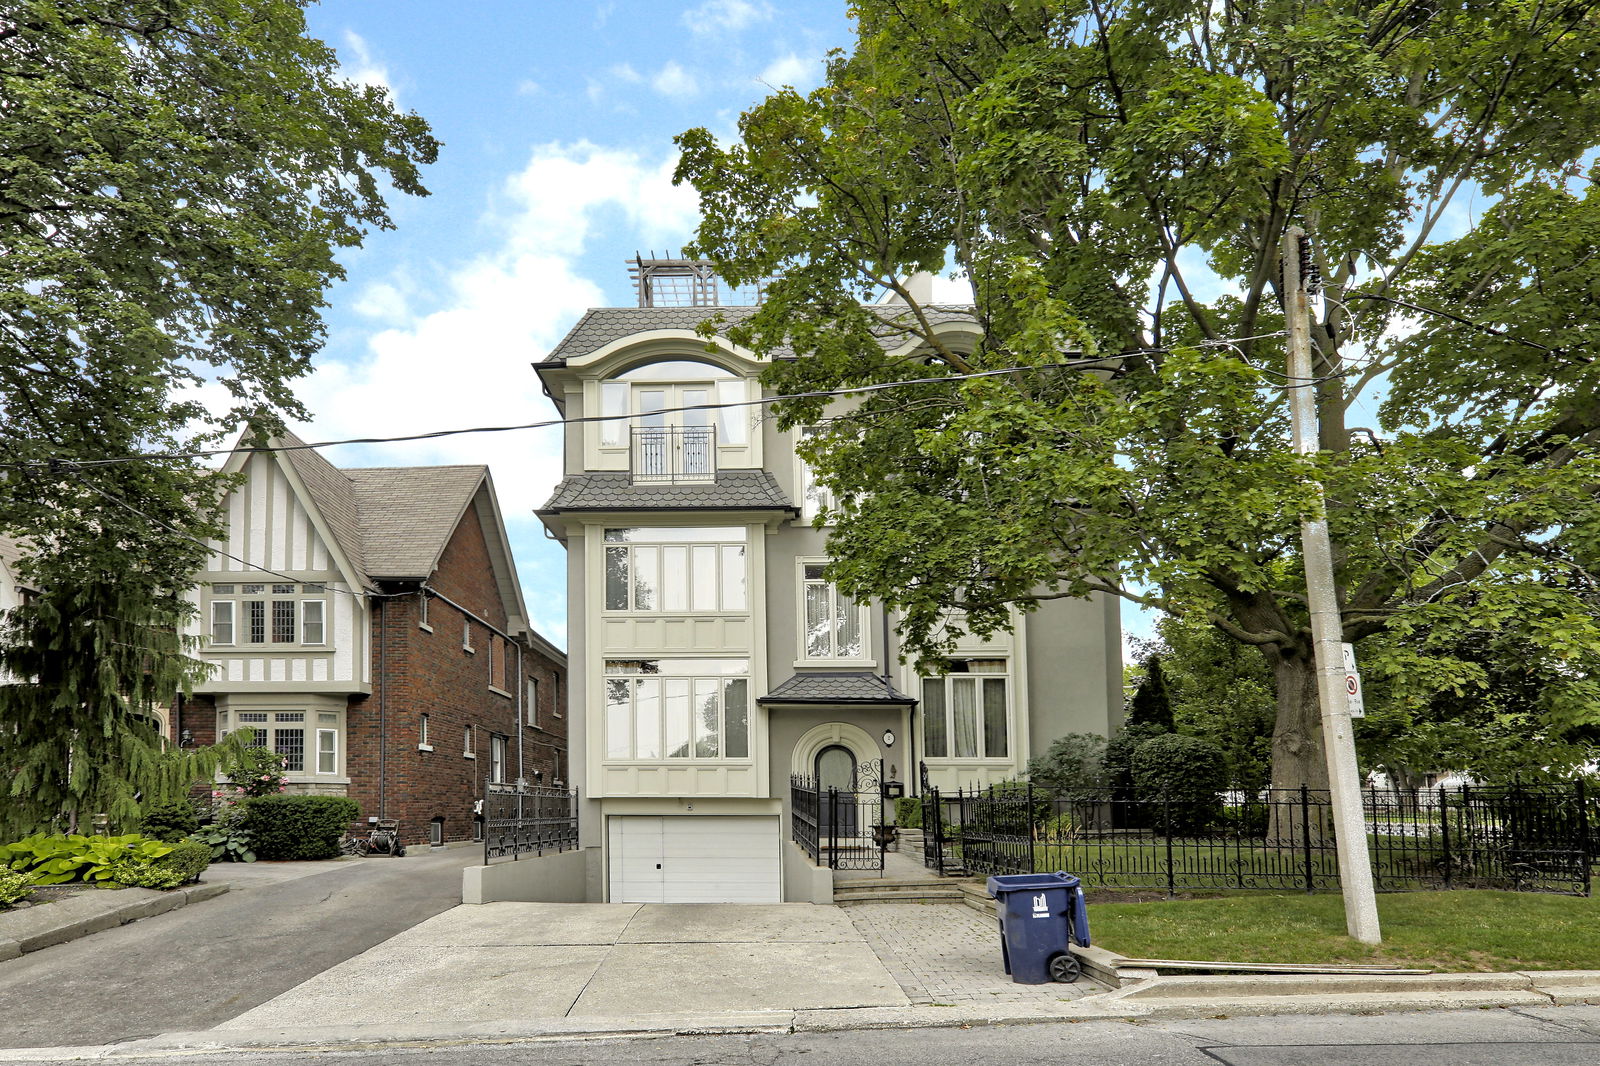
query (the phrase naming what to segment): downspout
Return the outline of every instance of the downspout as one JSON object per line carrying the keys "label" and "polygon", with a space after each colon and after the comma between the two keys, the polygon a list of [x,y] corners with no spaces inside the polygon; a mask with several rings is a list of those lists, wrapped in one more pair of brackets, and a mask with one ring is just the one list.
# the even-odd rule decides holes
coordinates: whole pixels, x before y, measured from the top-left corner
{"label": "downspout", "polygon": [[387,798],[386,769],[387,756],[386,697],[386,599],[380,598],[376,601],[379,609],[378,701],[379,709],[379,818],[387,818],[386,802]]}
{"label": "downspout", "polygon": [[[517,761],[517,781],[520,790],[525,784],[524,760],[524,724],[523,703],[524,693],[527,687],[523,661],[523,647],[519,641],[516,645],[517,652],[516,687]],[[533,715],[537,714],[537,708],[529,708]]]}

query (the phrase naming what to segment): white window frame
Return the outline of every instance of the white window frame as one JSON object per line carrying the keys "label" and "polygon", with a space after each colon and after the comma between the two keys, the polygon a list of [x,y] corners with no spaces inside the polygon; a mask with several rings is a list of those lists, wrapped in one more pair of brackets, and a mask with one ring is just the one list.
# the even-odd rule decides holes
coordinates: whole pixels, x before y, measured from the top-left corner
{"label": "white window frame", "polygon": [[[300,643],[305,646],[323,646],[327,644],[327,604],[325,600],[316,598],[307,598],[300,602]],[[318,639],[314,641],[307,639],[310,622],[308,616],[313,606],[318,616],[316,623],[319,635]]]}
{"label": "white window frame", "polygon": [[467,724],[464,728],[463,751],[463,758],[470,759],[476,759],[475,746],[475,725],[471,724]]}
{"label": "white window frame", "polygon": [[431,598],[425,591],[419,595],[419,628],[430,633],[433,633],[433,628],[429,621],[429,602]]}
{"label": "white window frame", "polygon": [[[819,583],[818,579],[807,579],[806,572],[807,566],[825,566],[830,561],[824,557],[796,557],[796,607],[798,654],[794,663],[795,667],[812,667],[836,665],[858,667],[876,665],[871,639],[870,616],[867,605],[857,602],[855,606],[861,650],[860,656],[837,656],[837,633],[830,634],[831,655],[811,657],[807,612],[807,591],[809,585]],[[843,598],[836,585],[824,578],[819,580],[829,588],[831,601],[835,604]]]}
{"label": "white window frame", "polygon": [[[998,765],[1008,765],[1014,762],[1018,740],[1015,722],[1016,664],[1014,657],[971,655],[955,657],[960,662],[1005,662],[1005,671],[983,671],[955,672],[919,678],[919,716],[922,726],[922,756],[931,764],[967,763],[980,762]],[[1003,718],[1005,729],[1006,754],[996,755],[988,752],[987,729],[984,700],[984,679],[1002,680],[1004,693]],[[971,679],[974,703],[975,755],[956,755],[956,714],[954,694],[957,686],[967,683]],[[929,685],[942,686],[942,713],[945,755],[932,755],[928,737],[928,727],[931,701],[927,698]]]}
{"label": "white window frame", "polygon": [[[632,429],[645,425],[639,397],[646,390],[664,390],[664,408],[684,407],[683,390],[706,390],[708,404],[721,405],[694,414],[704,414],[706,425],[714,427],[717,450],[750,448],[755,432],[747,406],[733,406],[750,400],[749,377],[715,363],[687,354],[655,362],[692,364],[706,368],[701,377],[686,367],[682,375],[669,378],[629,377],[650,363],[636,363],[595,384],[596,412],[614,417],[596,423],[595,444],[602,453],[626,453],[631,447]],[[661,428],[681,429],[688,425],[688,411],[668,410],[661,412]]]}
{"label": "white window frame", "polygon": [[465,652],[475,654],[475,649],[472,643],[472,623],[470,618],[463,617],[462,643],[462,647]]}
{"label": "white window frame", "polygon": [[[316,730],[316,745],[314,753],[315,758],[314,773],[320,776],[335,775],[339,774],[339,729],[320,726]],[[322,758],[324,754],[332,754],[332,768],[328,770],[322,770]],[[324,735],[332,738],[331,751],[324,751],[323,744]]]}
{"label": "white window frame", "polygon": [[[801,502],[801,518],[810,525],[821,513],[837,509],[837,501],[832,491],[818,482],[812,467],[800,454],[797,447],[794,453],[796,468],[796,494]],[[806,438],[816,435],[819,431],[817,427],[799,427],[795,432],[795,441],[797,445]]]}
{"label": "white window frame", "polygon": [[[750,532],[747,526],[680,526],[605,527],[600,538],[600,607],[609,615],[750,615],[753,596],[751,573],[752,554]],[[656,579],[656,605],[639,608],[641,557],[649,559]],[[624,607],[611,606],[610,576],[613,558],[623,558]],[[712,572],[709,591],[716,606],[707,608],[697,596],[696,577],[709,562]],[[667,607],[669,575],[682,572],[682,606]],[[733,578],[728,558],[737,557],[739,573]],[[696,536],[698,530],[718,531]],[[680,561],[671,555],[680,551]],[[729,595],[735,586],[739,594]]]}
{"label": "white window frame", "polygon": [[497,733],[490,733],[490,771],[489,778],[492,783],[505,783],[505,773],[508,754],[508,737]]}
{"label": "white window frame", "polygon": [[432,752],[434,749],[430,742],[430,715],[426,711],[419,714],[418,751]]}
{"label": "white window frame", "polygon": [[[749,659],[699,657],[690,659],[604,660],[602,682],[602,756],[607,763],[683,764],[688,763],[748,763],[755,757],[755,706]],[[738,690],[742,681],[745,753],[729,755],[728,697]],[[714,754],[701,754],[704,721],[697,713],[698,702],[709,695],[715,702]],[[674,734],[668,702],[676,697],[668,691],[668,683],[683,683],[686,718],[679,721],[686,729]],[[639,746],[646,725],[653,734],[654,746]],[[685,755],[668,754],[675,737],[685,746]],[[625,685],[626,705],[612,701]],[[624,667],[639,663],[656,664],[651,669],[630,669]],[[654,702],[654,708],[645,711],[640,697]]]}
{"label": "white window frame", "polygon": [[300,769],[284,769],[285,777],[298,779],[317,776],[316,763],[316,734],[319,730],[311,715],[317,712],[300,709],[273,709],[244,707],[218,712],[218,740],[234,732],[249,730],[254,734],[251,746],[262,747],[277,754],[288,755],[292,753],[280,749],[280,732],[300,734]]}
{"label": "white window frame", "polygon": [[527,704],[525,715],[525,721],[529,728],[538,728],[538,702],[539,680],[534,677],[527,677],[525,681],[525,689]]}
{"label": "white window frame", "polygon": [[[237,627],[237,604],[235,600],[211,600],[210,635],[210,645],[218,647],[236,647],[238,634]],[[227,622],[228,640],[217,639],[218,619],[218,609],[226,608]]]}

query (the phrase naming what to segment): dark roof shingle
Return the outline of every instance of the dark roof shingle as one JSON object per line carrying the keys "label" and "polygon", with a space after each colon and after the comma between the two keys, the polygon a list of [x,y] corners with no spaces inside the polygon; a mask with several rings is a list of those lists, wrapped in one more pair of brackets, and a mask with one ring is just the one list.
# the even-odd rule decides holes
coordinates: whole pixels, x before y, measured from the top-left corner
{"label": "dark roof shingle", "polygon": [[487,474],[486,465],[455,465],[419,467],[362,468],[346,470],[360,518],[367,574],[375,579],[425,578],[431,574],[452,532]]}
{"label": "dark roof shingle", "polygon": [[793,509],[792,505],[770,472],[759,470],[725,470],[718,472],[714,481],[696,482],[632,482],[628,472],[601,472],[569,476],[562,481],[541,511],[731,509],[736,510]]}
{"label": "dark roof shingle", "polygon": [[881,676],[865,671],[848,672],[807,673],[794,675],[757,701],[762,704],[773,703],[879,703],[912,704],[916,700],[897,690]]}

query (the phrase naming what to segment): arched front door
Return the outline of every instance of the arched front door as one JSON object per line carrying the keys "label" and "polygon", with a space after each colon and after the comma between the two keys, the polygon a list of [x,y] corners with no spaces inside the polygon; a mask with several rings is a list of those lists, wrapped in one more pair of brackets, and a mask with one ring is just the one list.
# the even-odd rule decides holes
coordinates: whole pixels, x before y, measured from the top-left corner
{"label": "arched front door", "polygon": [[818,823],[819,840],[855,836],[857,827],[856,760],[853,751],[841,745],[830,745],[817,753],[814,762],[814,775],[818,784],[819,798]]}

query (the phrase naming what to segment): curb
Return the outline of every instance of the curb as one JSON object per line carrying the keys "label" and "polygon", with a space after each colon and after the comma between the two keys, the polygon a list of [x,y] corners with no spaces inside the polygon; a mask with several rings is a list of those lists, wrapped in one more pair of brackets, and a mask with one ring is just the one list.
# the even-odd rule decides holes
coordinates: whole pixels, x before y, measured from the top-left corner
{"label": "curb", "polygon": [[228,892],[231,886],[225,882],[193,883],[165,891],[136,888],[88,892],[42,906],[0,914],[0,963],[24,954],[84,937],[137,920],[174,910]]}
{"label": "curb", "polygon": [[320,1027],[243,1029],[169,1033],[114,1045],[0,1050],[0,1063],[82,1060],[134,1061],[163,1056],[401,1048],[425,1048],[701,1035],[823,1033],[856,1030],[943,1028],[1107,1021],[1136,1022],[1259,1015],[1323,1015],[1600,1004],[1600,971],[1530,971],[1526,972],[1372,977],[1364,975],[1294,975],[1288,978],[1229,975],[1149,978],[1070,1002],[1030,1005],[1025,1012],[1014,1005],[876,1007],[646,1015],[628,1019],[562,1018],[446,1026],[398,1026],[388,1023]]}

